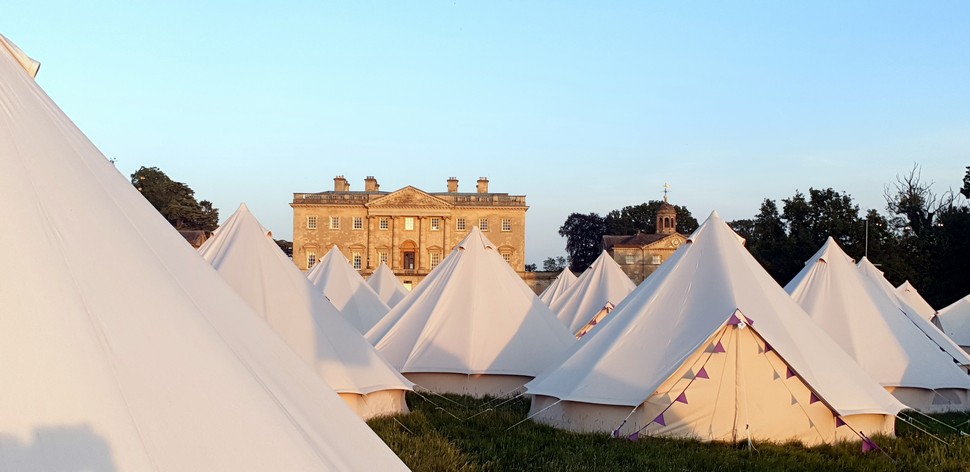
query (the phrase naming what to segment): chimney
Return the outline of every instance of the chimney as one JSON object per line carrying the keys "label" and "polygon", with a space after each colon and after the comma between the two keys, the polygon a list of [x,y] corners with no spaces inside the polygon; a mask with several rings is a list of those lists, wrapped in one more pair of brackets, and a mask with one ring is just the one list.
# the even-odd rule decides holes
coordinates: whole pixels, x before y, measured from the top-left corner
{"label": "chimney", "polygon": [[350,190],[349,184],[346,178],[342,175],[339,175],[334,178],[334,192],[345,192]]}
{"label": "chimney", "polygon": [[458,179],[455,177],[449,177],[447,181],[447,189],[448,193],[454,193],[458,192]]}
{"label": "chimney", "polygon": [[488,193],[488,181],[487,177],[479,177],[477,185],[477,192],[480,193]]}
{"label": "chimney", "polygon": [[379,185],[376,178],[373,176],[367,176],[365,179],[365,191],[370,192],[375,192],[379,190]]}

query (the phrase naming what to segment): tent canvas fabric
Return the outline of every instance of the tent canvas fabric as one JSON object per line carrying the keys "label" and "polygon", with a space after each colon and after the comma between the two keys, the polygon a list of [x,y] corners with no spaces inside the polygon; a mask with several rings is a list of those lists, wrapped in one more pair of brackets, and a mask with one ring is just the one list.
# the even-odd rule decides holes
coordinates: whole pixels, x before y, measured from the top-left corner
{"label": "tent canvas fabric", "polygon": [[746,438],[775,441],[800,440],[810,445],[859,438],[855,431],[893,434],[894,416],[904,406],[875,383],[787,295],[744,248],[735,232],[714,212],[676,253],[573,347],[565,358],[525,386],[533,399],[531,414],[534,420],[570,430],[612,432],[616,435],[661,435],[732,441]]}
{"label": "tent canvas fabric", "polygon": [[350,322],[354,326],[362,333],[366,333],[380,319],[385,316],[390,309],[350,264],[338,247],[334,245],[328,252],[307,274],[308,278]]}
{"label": "tent canvas fabric", "polygon": [[474,395],[504,395],[516,390],[553,362],[575,342],[573,338],[477,228],[473,227],[468,234],[444,260],[400,303],[365,336],[383,356],[417,385],[441,393],[456,393]]}
{"label": "tent canvas fabric", "polygon": [[556,278],[539,296],[540,300],[548,306],[549,306],[569,288],[578,278],[567,268],[564,268],[563,270]]}
{"label": "tent canvas fabric", "polygon": [[78,129],[9,53],[0,47],[0,219],[13,230],[0,232],[0,305],[4,310],[0,322],[0,378],[5,386],[0,391],[0,470],[151,470],[155,471],[332,470],[407,470],[403,463],[271,329],[239,298]]}
{"label": "tent canvas fabric", "polygon": [[970,379],[950,354],[914,324],[913,319],[904,313],[896,299],[890,297],[859,270],[833,239],[829,238],[803,269],[785,288],[819,326],[829,334],[874,379],[910,407],[926,412],[934,412],[966,409]]}
{"label": "tent canvas fabric", "polygon": [[607,252],[603,251],[601,255],[578,278],[565,292],[551,304],[550,308],[571,333],[576,334],[606,307],[608,303],[616,306],[630,293],[637,287]]}
{"label": "tent canvas fabric", "polygon": [[970,352],[970,294],[958,300],[952,304],[940,310],[938,316],[939,321],[943,330],[951,339],[965,350]]}
{"label": "tent canvas fabric", "polygon": [[386,264],[382,261],[374,272],[367,280],[368,285],[378,294],[379,299],[391,308],[403,299],[409,292]]}
{"label": "tent canvas fabric", "polygon": [[921,316],[932,323],[939,328],[937,317],[937,310],[932,307],[922,296],[916,288],[907,280],[895,289],[896,294],[906,303],[915,310]]}
{"label": "tent canvas fabric", "polygon": [[875,296],[879,296],[896,304],[899,309],[912,323],[917,329],[930,339],[941,349],[945,351],[958,365],[962,366],[965,372],[970,364],[970,356],[932,323],[920,314],[919,310],[909,304],[906,300],[899,296],[898,292],[875,265],[864,256],[856,265],[866,281],[874,285]]}
{"label": "tent canvas fabric", "polygon": [[199,249],[199,254],[215,268],[223,278],[286,342],[305,361],[363,418],[408,412],[404,393],[413,385],[387,363],[363,337],[316,288],[283,253],[244,203],[242,204]]}

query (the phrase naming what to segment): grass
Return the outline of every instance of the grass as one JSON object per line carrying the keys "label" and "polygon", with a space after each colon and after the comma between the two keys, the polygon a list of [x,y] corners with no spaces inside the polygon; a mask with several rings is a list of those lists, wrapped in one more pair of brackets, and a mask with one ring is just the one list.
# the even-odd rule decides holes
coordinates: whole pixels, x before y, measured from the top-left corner
{"label": "grass", "polygon": [[860,470],[865,471],[970,471],[970,438],[936,422],[956,425],[970,421],[969,414],[934,415],[936,421],[914,414],[919,427],[938,437],[940,441],[903,420],[897,420],[897,438],[874,438],[889,456],[874,452],[862,455],[859,442],[805,448],[798,443],[786,444],[756,443],[753,451],[741,444],[709,443],[684,439],[643,438],[635,442],[624,439],[613,439],[604,434],[577,434],[526,421],[529,403],[526,397],[504,402],[500,399],[476,399],[468,397],[408,393],[411,414],[370,420],[369,425],[413,471],[619,471],[627,470],[698,471]]}

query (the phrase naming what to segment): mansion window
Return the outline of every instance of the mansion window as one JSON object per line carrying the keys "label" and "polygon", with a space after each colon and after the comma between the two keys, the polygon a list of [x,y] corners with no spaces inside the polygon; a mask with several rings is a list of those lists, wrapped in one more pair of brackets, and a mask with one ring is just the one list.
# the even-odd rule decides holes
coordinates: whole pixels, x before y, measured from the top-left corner
{"label": "mansion window", "polygon": [[479,229],[484,232],[484,231],[488,231],[488,219],[486,218],[480,218],[479,221]]}
{"label": "mansion window", "polygon": [[378,257],[379,263],[382,262],[386,264],[388,264],[388,252],[384,251],[379,251],[378,253]]}
{"label": "mansion window", "polygon": [[363,259],[361,253],[355,250],[352,254],[352,263],[355,270],[361,270],[363,266]]}
{"label": "mansion window", "polygon": [[661,263],[661,256],[657,255],[654,255],[653,254],[651,263],[654,265],[660,265]]}
{"label": "mansion window", "polygon": [[358,216],[353,218],[353,229],[356,230],[362,230],[363,228],[363,218]]}
{"label": "mansion window", "polygon": [[307,255],[307,268],[309,269],[313,267],[317,262],[316,254],[313,252],[309,252]]}
{"label": "mansion window", "polygon": [[503,218],[502,221],[502,231],[505,232],[509,232],[512,230],[512,226],[511,219],[507,218]]}
{"label": "mansion window", "polygon": [[627,254],[626,256],[625,254],[625,264],[630,265],[631,265],[635,263],[635,256],[631,254]]}
{"label": "mansion window", "polygon": [[465,218],[460,217],[456,219],[456,230],[460,231],[464,231],[466,229],[466,225]]}
{"label": "mansion window", "polygon": [[389,228],[389,224],[388,219],[387,217],[381,217],[379,220],[379,229],[382,230],[386,230]]}
{"label": "mansion window", "polygon": [[441,260],[441,256],[440,252],[436,251],[431,251],[429,255],[430,257],[430,268],[433,269],[437,267]]}
{"label": "mansion window", "polygon": [[405,217],[404,225],[404,229],[407,230],[413,230],[414,228],[414,218],[412,217]]}
{"label": "mansion window", "polygon": [[433,217],[430,221],[430,228],[432,231],[436,231],[440,230],[441,222],[440,218],[438,218]]}
{"label": "mansion window", "polygon": [[511,265],[511,252],[509,251],[503,251],[502,250],[501,255],[504,260]]}
{"label": "mansion window", "polygon": [[313,215],[309,216],[307,216],[307,229],[313,230],[317,229],[317,216]]}
{"label": "mansion window", "polygon": [[330,229],[340,229],[340,217],[338,216],[331,216],[330,219]]}

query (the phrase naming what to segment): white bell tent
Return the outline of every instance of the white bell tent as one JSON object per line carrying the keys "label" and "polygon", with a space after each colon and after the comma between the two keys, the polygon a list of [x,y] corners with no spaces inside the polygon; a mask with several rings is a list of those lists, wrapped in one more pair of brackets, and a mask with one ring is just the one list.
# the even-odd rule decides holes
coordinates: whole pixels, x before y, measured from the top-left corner
{"label": "white bell tent", "polygon": [[863,434],[894,433],[894,417],[904,406],[874,382],[793,301],[745,249],[734,231],[714,212],[680,249],[584,338],[558,363],[525,386],[532,397],[532,419],[568,430],[608,432],[633,439],[642,435],[687,437],[708,441],[764,440],[781,442],[795,440],[813,444],[859,439]]}
{"label": "white bell tent", "polygon": [[385,316],[390,309],[351,265],[338,247],[334,245],[322,259],[308,272],[307,277],[330,301],[361,333],[365,333],[379,320]]}
{"label": "white bell tent", "polygon": [[912,319],[903,312],[897,300],[891,299],[855,266],[854,262],[831,237],[808,262],[803,269],[785,288],[819,326],[829,334],[870,376],[907,406],[927,413],[966,409],[970,378],[950,354],[914,324]]}
{"label": "white bell tent", "polygon": [[565,292],[551,304],[550,308],[567,328],[570,333],[577,334],[596,318],[602,319],[612,306],[618,305],[636,286],[607,252],[603,251],[599,257],[591,264]]}
{"label": "white bell tent", "polygon": [[392,308],[404,298],[409,292],[392,271],[384,262],[381,262],[378,267],[374,272],[367,280],[368,285],[377,293],[380,300],[385,303],[388,307]]}
{"label": "white bell tent", "polygon": [[519,391],[524,383],[531,379],[559,357],[575,342],[573,338],[477,228],[473,227],[469,233],[445,259],[400,303],[365,336],[385,358],[418,386],[440,393],[454,393],[478,396],[488,395],[499,396]]}
{"label": "white bell tent", "polygon": [[937,317],[937,310],[932,307],[922,296],[916,288],[907,280],[894,290],[903,301],[916,310],[918,314],[932,323],[939,328]]}
{"label": "white bell tent", "polygon": [[344,399],[358,415],[365,419],[381,415],[406,413],[405,392],[411,389],[411,384],[386,362],[364,338],[312,284],[277,246],[268,232],[243,203],[199,249],[200,255],[214,267],[232,288]]}
{"label": "white bell tent", "polygon": [[918,330],[933,341],[938,347],[946,352],[966,372],[970,366],[970,356],[932,323],[925,318],[919,311],[900,296],[895,288],[885,277],[883,272],[864,256],[856,265],[867,282],[874,284],[873,296],[881,297],[896,305]]}
{"label": "white bell tent", "polygon": [[556,278],[539,296],[540,300],[548,306],[549,306],[565,292],[578,278],[566,267]]}
{"label": "white bell tent", "polygon": [[48,97],[1,40],[0,57],[0,218],[9,230],[0,232],[0,307],[0,381],[0,470],[240,471],[245,470],[407,470],[403,463],[249,307],[155,210]]}
{"label": "white bell tent", "polygon": [[956,343],[966,351],[970,353],[970,295],[967,295],[939,311],[938,317],[942,330]]}

